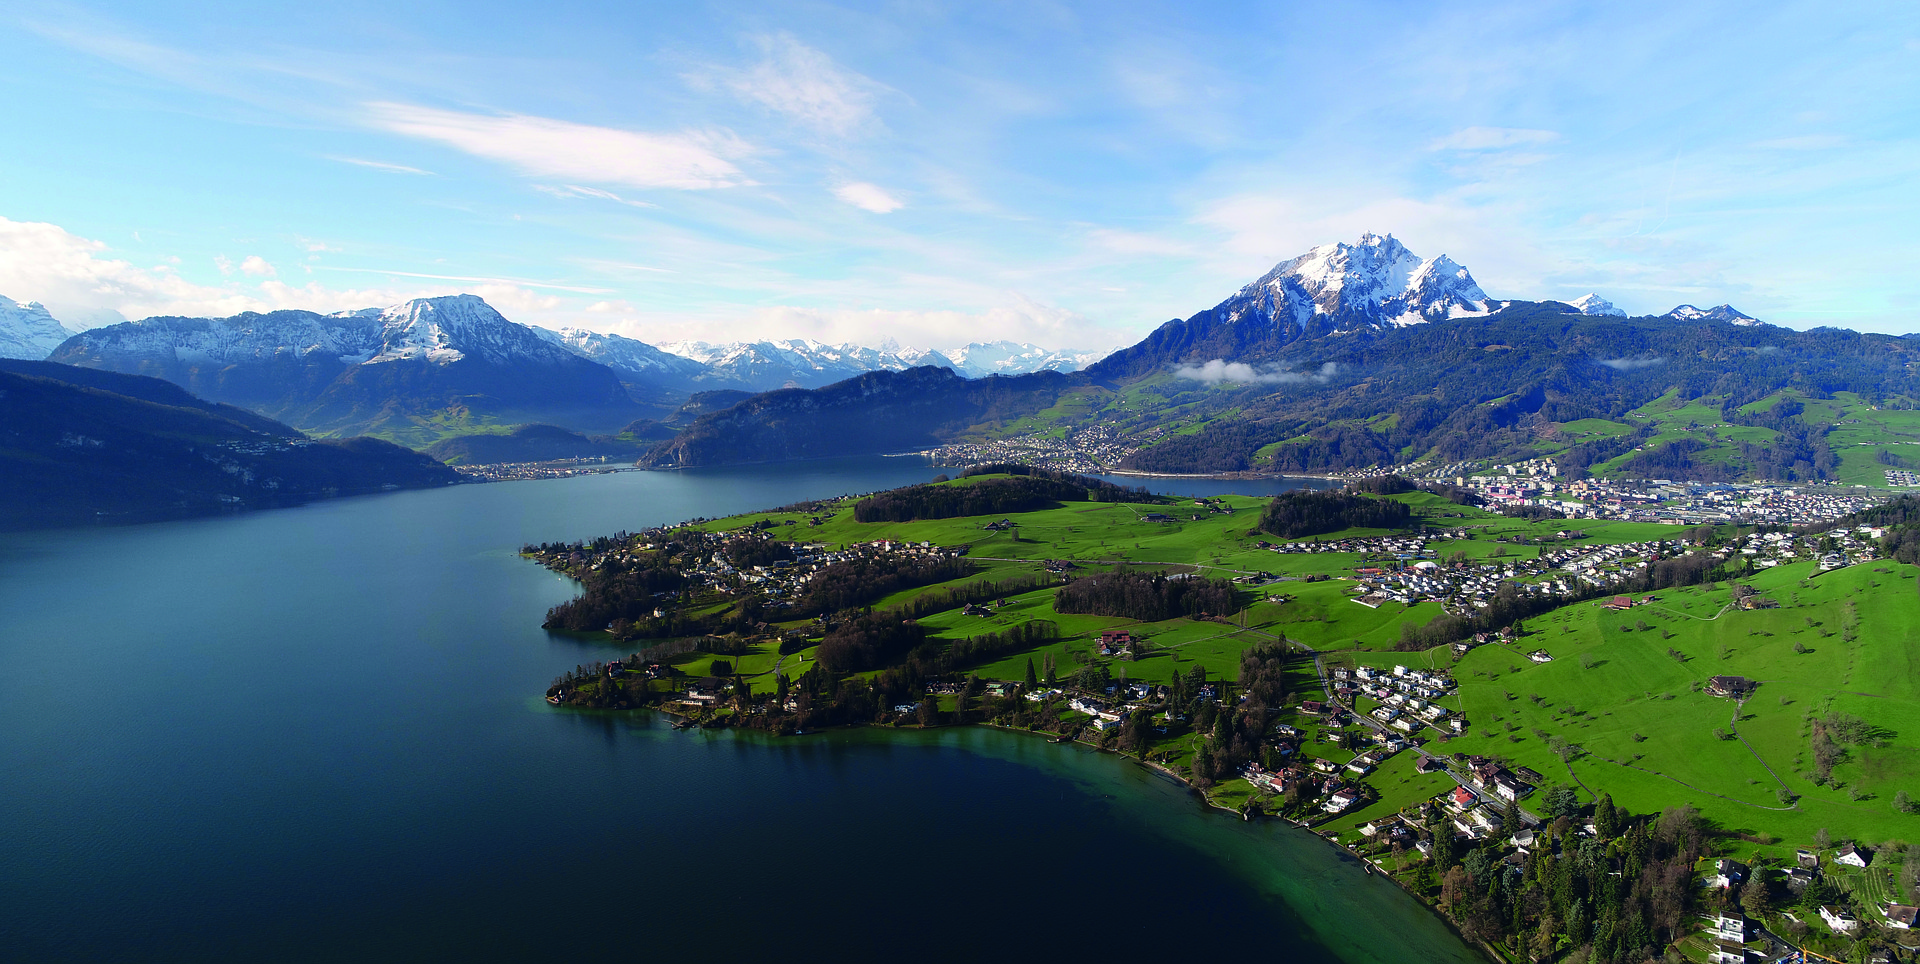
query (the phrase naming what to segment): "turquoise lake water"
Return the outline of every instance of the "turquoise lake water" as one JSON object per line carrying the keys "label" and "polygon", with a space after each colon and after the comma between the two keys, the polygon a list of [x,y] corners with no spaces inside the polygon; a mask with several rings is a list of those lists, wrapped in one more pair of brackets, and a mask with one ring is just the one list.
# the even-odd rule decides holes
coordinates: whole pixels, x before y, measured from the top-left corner
{"label": "turquoise lake water", "polygon": [[[522,542],[578,538],[925,480],[938,471],[914,459],[869,458],[698,472],[637,473],[399,493],[245,515],[127,527],[0,535],[0,960],[291,961],[666,959],[1026,959],[1251,951],[1282,962],[1466,961],[1479,959],[1415,902],[1308,834],[1271,822],[1250,824],[1205,808],[1179,786],[1111,756],[980,728],[915,733],[855,730],[784,739],[726,732],[676,733],[647,715],[586,715],[550,709],[539,697],[553,675],[613,652],[544,633],[538,623],[573,587],[515,555]],[[1287,483],[1147,482],[1153,488],[1203,494],[1276,491]]]}

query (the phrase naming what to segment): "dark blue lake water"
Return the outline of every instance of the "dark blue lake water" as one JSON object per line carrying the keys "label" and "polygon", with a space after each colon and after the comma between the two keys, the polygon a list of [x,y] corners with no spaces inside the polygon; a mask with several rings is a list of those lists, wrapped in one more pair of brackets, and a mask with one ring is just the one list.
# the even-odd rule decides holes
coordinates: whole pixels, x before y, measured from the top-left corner
{"label": "dark blue lake water", "polygon": [[645,716],[589,716],[549,709],[539,695],[560,670],[608,653],[539,630],[545,608],[570,596],[571,585],[515,556],[524,541],[577,538],[924,480],[936,472],[915,460],[875,458],[700,472],[637,473],[399,493],[233,517],[0,537],[0,958],[11,960],[328,961],[792,958],[868,961],[1164,955],[1226,948],[1284,961],[1468,961],[1476,958],[1417,904],[1302,832],[1207,811],[1179,787],[1113,757],[978,728],[917,734],[854,730],[785,740],[725,732],[677,733]]}

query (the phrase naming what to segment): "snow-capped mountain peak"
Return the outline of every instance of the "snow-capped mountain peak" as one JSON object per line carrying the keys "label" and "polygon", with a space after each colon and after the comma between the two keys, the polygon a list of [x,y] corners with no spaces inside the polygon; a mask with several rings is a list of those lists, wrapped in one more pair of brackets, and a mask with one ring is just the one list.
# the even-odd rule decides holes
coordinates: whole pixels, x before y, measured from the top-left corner
{"label": "snow-capped mountain peak", "polygon": [[1626,312],[1595,293],[1589,293],[1567,303],[1585,315],[1594,316],[1609,316],[1626,317]]}
{"label": "snow-capped mountain peak", "polygon": [[1403,325],[1488,313],[1496,307],[1465,268],[1445,256],[1422,260],[1395,238],[1367,233],[1351,244],[1340,242],[1320,246],[1280,264],[1214,309],[1233,321],[1250,318],[1297,326],[1327,325],[1337,329],[1372,326]]}
{"label": "snow-capped mountain peak", "polygon": [[1666,317],[1684,321],[1715,321],[1726,322],[1741,326],[1755,326],[1764,323],[1739,311],[1728,304],[1719,305],[1709,309],[1701,309],[1689,304],[1682,304],[1667,313]]}
{"label": "snow-capped mountain peak", "polygon": [[14,358],[38,361],[44,359],[59,345],[76,333],[64,326],[52,316],[44,306],[36,302],[19,303],[0,295],[0,358]]}
{"label": "snow-capped mountain peak", "polygon": [[465,294],[412,300],[390,307],[338,313],[332,317],[364,319],[379,323],[378,343],[357,357],[347,356],[343,360],[370,364],[417,359],[440,365],[455,363],[472,354],[494,363],[504,363],[516,358],[553,362],[573,353],[561,345],[554,344],[532,328],[508,320],[478,295]]}
{"label": "snow-capped mountain peak", "polygon": [[970,378],[979,378],[994,374],[1015,375],[1038,371],[1075,372],[1106,356],[1109,351],[1049,350],[1034,345],[1006,340],[977,342],[941,352],[956,371]]}

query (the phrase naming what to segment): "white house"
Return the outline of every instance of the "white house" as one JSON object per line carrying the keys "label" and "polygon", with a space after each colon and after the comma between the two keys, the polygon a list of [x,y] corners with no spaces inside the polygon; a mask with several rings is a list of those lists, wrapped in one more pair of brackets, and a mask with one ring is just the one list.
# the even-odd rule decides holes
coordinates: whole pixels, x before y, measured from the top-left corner
{"label": "white house", "polygon": [[1834,859],[1836,863],[1863,868],[1867,866],[1871,858],[1871,853],[1856,847],[1853,843],[1849,842],[1839,848]]}
{"label": "white house", "polygon": [[1822,905],[1818,911],[1822,919],[1836,934],[1851,934],[1859,928],[1859,921],[1844,908],[1828,905]]}

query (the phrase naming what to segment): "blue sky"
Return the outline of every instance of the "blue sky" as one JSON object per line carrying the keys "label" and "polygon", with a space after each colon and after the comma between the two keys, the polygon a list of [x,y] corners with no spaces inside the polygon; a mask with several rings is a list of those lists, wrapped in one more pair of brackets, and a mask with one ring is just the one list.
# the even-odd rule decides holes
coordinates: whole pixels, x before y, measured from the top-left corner
{"label": "blue sky", "polygon": [[1006,336],[1054,347],[1110,347],[1215,303],[1272,265],[1320,243],[1391,232],[1421,256],[1452,255],[1495,297],[1568,298],[1593,290],[1636,313],[1726,302],[1779,325],[1919,331],[1920,4],[1052,4],[1038,3],[745,4],[25,3],[1,13],[0,295],[46,302],[70,322],[295,306],[329,311],[461,290],[479,291],[517,321],[615,331],[656,342],[796,336],[939,347]]}

